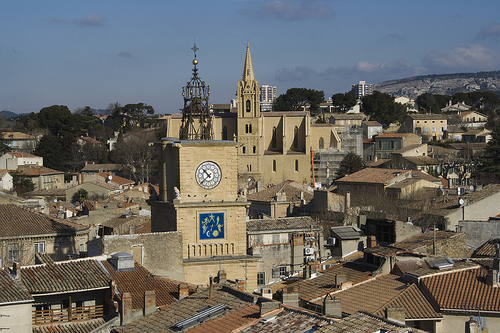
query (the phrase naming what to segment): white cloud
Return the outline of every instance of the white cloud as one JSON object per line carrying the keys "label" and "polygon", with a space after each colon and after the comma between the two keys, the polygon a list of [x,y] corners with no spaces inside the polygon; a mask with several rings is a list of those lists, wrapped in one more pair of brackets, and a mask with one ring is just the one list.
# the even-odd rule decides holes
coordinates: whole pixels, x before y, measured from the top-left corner
{"label": "white cloud", "polygon": [[133,58],[133,56],[130,52],[126,51],[121,51],[123,52],[118,53],[118,57],[123,58]]}
{"label": "white cloud", "polygon": [[298,20],[310,18],[317,19],[327,19],[334,16],[334,11],[327,5],[319,3],[323,1],[313,0],[265,0],[264,3],[257,8],[247,8],[241,11],[240,14],[250,15],[262,18],[272,17],[273,18],[285,20]]}
{"label": "white cloud", "polygon": [[102,26],[106,20],[107,19],[103,16],[98,14],[92,14],[75,20],[75,24],[79,26]]}
{"label": "white cloud", "polygon": [[281,68],[276,71],[275,75],[275,79],[280,82],[297,81],[303,81],[307,80],[317,72],[310,67],[305,65],[303,66],[298,66],[293,69],[287,68]]}
{"label": "white cloud", "polygon": [[500,24],[494,22],[487,26],[488,27],[483,27],[480,31],[476,37],[476,40],[483,40],[489,38],[496,40],[500,37]]}
{"label": "white cloud", "polygon": [[500,56],[490,49],[478,44],[472,44],[464,47],[459,47],[452,49],[435,51],[428,54],[423,58],[422,63],[423,66],[427,71],[435,73],[460,72],[481,71],[496,70],[500,67]]}

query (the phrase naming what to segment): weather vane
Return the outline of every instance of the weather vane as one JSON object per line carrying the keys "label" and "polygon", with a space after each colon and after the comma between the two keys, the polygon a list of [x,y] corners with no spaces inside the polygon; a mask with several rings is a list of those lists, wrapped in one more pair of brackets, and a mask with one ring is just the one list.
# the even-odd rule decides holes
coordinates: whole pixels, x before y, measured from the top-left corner
{"label": "weather vane", "polygon": [[196,59],[196,53],[198,49],[199,51],[199,48],[197,48],[196,43],[197,42],[194,42],[194,46],[191,48],[194,52],[194,56]]}

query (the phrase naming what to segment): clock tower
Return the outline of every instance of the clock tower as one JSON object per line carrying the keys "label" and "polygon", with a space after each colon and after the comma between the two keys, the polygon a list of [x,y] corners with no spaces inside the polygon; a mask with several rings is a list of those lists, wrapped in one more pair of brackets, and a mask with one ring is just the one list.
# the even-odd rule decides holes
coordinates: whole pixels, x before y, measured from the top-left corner
{"label": "clock tower", "polygon": [[151,224],[151,232],[165,232],[178,231],[182,233],[182,250],[185,281],[194,284],[207,284],[209,276],[216,276],[219,270],[225,270],[228,279],[245,279],[246,290],[250,291],[257,287],[256,275],[256,264],[259,258],[247,254],[246,237],[246,224],[248,203],[245,197],[238,194],[237,176],[238,172],[238,148],[240,144],[234,141],[214,140],[195,140],[171,138],[163,138],[161,142],[160,175],[160,191],[158,197],[149,199],[152,211]]}

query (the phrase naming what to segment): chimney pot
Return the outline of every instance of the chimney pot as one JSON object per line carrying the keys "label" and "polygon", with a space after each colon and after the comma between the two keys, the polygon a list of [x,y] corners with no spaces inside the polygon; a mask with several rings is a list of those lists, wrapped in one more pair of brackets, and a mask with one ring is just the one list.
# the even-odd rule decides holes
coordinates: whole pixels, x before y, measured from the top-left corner
{"label": "chimney pot", "polygon": [[144,316],[148,315],[156,311],[156,297],[154,289],[149,291],[145,291],[144,296],[144,308],[143,312]]}
{"label": "chimney pot", "polygon": [[227,281],[227,275],[225,271],[223,270],[219,270],[218,275],[218,283],[226,283]]}
{"label": "chimney pot", "polygon": [[188,296],[189,294],[189,289],[187,283],[180,283],[178,286],[178,291],[179,295],[178,298],[179,300],[184,298]]}

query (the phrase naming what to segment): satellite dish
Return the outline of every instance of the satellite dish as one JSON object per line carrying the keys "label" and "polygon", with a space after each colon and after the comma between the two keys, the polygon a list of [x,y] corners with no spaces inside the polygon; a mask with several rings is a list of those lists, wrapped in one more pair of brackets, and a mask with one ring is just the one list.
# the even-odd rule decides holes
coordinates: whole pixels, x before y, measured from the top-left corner
{"label": "satellite dish", "polygon": [[460,197],[459,202],[460,207],[463,207],[466,203],[465,199],[461,198]]}
{"label": "satellite dish", "polygon": [[107,177],[109,181],[111,181],[113,177],[111,176],[113,175],[108,175],[108,177]]}

